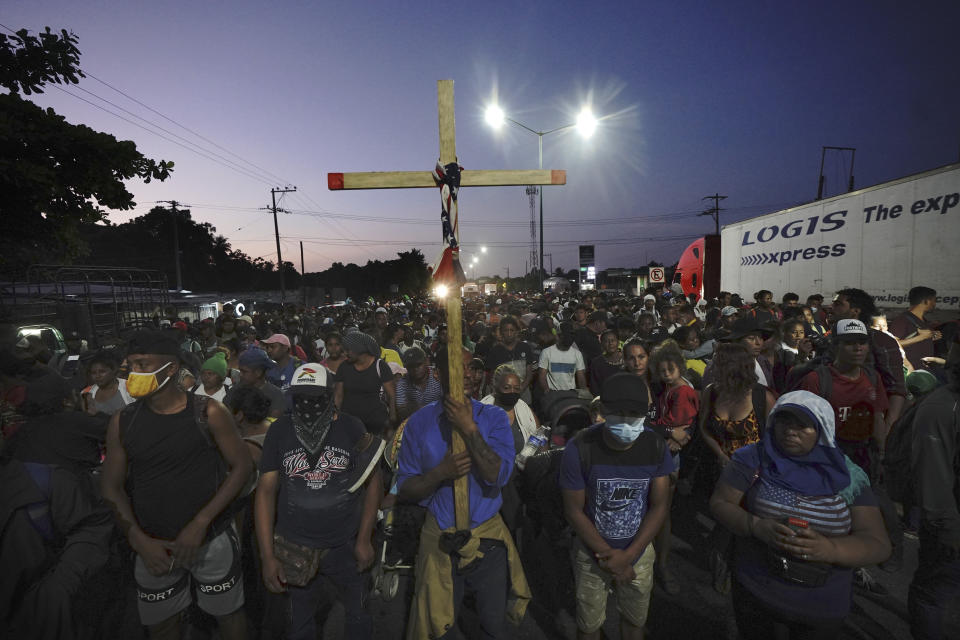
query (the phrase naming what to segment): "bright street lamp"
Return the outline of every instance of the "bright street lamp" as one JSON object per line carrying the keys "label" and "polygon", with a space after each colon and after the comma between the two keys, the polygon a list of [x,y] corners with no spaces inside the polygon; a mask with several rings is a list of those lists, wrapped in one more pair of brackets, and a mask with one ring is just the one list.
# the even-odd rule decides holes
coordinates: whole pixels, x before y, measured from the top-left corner
{"label": "bright street lamp", "polygon": [[503,125],[505,119],[505,115],[502,109],[497,104],[492,104],[486,109],[485,118],[488,125],[496,129]]}
{"label": "bright street lamp", "polygon": [[598,122],[589,107],[585,107],[578,116],[577,121],[575,126],[582,137],[589,138],[595,132]]}
{"label": "bright street lamp", "polygon": [[[548,134],[572,128],[576,128],[584,139],[591,137],[598,125],[598,120],[593,114],[588,105],[583,108],[577,118],[576,122],[548,130],[536,130],[522,123],[507,116],[498,104],[490,104],[485,110],[485,121],[493,128],[498,130],[505,120],[537,136],[538,140],[538,168],[543,170],[543,137]],[[543,191],[541,186],[538,190],[539,196],[539,273],[541,277],[545,275],[544,268],[543,213]]]}

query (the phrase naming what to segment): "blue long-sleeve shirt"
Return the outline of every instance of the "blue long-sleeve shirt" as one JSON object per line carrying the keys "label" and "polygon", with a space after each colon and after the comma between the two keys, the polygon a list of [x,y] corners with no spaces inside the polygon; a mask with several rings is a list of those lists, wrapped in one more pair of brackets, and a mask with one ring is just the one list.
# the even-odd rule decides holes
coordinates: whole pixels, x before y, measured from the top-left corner
{"label": "blue long-sleeve shirt", "polygon": [[[515,453],[513,438],[507,414],[500,408],[471,400],[474,420],[483,439],[501,458],[501,466],[495,483],[489,484],[479,476],[475,464],[468,476],[470,519],[470,527],[475,528],[495,515],[502,505],[501,488],[507,484],[513,469]],[[451,425],[443,413],[443,404],[439,401],[428,404],[411,416],[404,430],[398,464],[398,487],[402,487],[407,479],[427,473],[441,462],[451,447]],[[441,484],[434,493],[419,502],[434,515],[441,530],[455,526],[455,516],[453,482],[449,480]]]}

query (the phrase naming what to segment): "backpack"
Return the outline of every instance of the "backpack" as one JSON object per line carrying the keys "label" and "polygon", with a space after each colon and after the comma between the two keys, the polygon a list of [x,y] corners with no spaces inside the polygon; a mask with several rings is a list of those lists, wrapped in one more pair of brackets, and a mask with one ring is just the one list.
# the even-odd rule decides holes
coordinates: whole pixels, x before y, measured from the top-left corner
{"label": "backpack", "polygon": [[912,447],[914,436],[915,419],[917,411],[929,394],[904,411],[894,424],[887,438],[885,446],[885,454],[882,462],[883,472],[883,483],[888,494],[893,501],[903,504],[910,504],[916,499],[916,491],[915,480],[912,466]]}
{"label": "backpack", "polygon": [[[208,420],[208,408],[211,397],[188,394],[188,398],[193,398],[193,406],[194,422],[206,445],[214,449],[217,453],[217,464],[215,470],[215,491],[220,487],[228,473],[229,467],[223,458],[210,431]],[[242,509],[248,497],[256,487],[258,479],[258,470],[254,467],[245,485],[231,505],[227,507],[221,515],[235,513]],[[119,424],[119,434],[122,447],[126,435],[131,429],[144,401],[141,400],[124,408],[120,413]],[[129,493],[129,485],[130,481],[128,472],[127,488]]]}
{"label": "backpack", "polygon": [[[832,393],[832,377],[829,370],[830,361],[823,357],[819,357],[801,365],[792,367],[787,373],[785,390],[790,391],[800,390],[803,379],[811,372],[816,372],[819,380],[819,386],[817,394],[821,397],[829,400]],[[874,388],[878,387],[878,373],[876,369],[868,364],[864,364],[861,368]]]}
{"label": "backpack", "polygon": [[[813,369],[817,374],[819,382],[818,391],[818,395],[823,398],[829,400],[832,394],[832,376],[828,366],[822,363]],[[861,369],[866,376],[873,387],[877,389],[878,383],[878,375],[876,370],[872,367],[862,365]]]}
{"label": "backpack", "polygon": [[49,464],[29,462],[20,462],[44,497],[44,500],[28,504],[23,507],[33,527],[47,544],[55,544],[58,540],[59,536],[54,525],[50,509],[51,489],[51,478],[54,466]]}

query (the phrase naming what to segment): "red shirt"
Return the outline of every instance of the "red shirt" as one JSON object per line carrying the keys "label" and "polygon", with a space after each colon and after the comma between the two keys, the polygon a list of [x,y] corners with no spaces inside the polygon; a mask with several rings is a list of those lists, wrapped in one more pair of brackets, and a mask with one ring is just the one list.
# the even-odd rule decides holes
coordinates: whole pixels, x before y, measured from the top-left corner
{"label": "red shirt", "polygon": [[[850,442],[860,442],[868,440],[873,434],[874,416],[887,410],[889,405],[886,390],[879,376],[876,376],[876,387],[872,384],[868,375],[862,371],[857,379],[852,380],[840,374],[834,366],[830,364],[829,368],[832,378],[831,397],[826,398],[835,410],[836,435],[838,439]],[[815,371],[811,371],[802,379],[800,388],[819,395],[820,389],[819,374]]]}
{"label": "red shirt", "polygon": [[653,424],[669,427],[687,426],[695,423],[699,409],[699,396],[695,389],[687,383],[677,387],[668,389],[657,397],[657,406],[658,410],[657,417]]}
{"label": "red shirt", "polygon": [[[924,319],[919,318],[909,311],[907,311],[892,320],[889,324],[889,331],[901,341],[917,334],[918,329],[925,329],[932,330],[930,324]],[[928,339],[903,347],[906,357],[915,368],[924,368],[925,365],[921,358],[934,356],[934,344],[933,340]]]}

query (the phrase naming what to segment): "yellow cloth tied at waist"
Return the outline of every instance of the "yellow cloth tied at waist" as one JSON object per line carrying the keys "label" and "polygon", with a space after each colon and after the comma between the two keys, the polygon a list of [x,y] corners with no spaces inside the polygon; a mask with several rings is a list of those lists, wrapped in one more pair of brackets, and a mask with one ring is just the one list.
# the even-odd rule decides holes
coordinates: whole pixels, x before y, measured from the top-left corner
{"label": "yellow cloth tied at waist", "polygon": [[[441,534],[456,532],[455,526],[441,531],[434,515],[429,512],[421,532],[416,568],[416,583],[407,636],[408,640],[428,640],[441,637],[455,625],[455,611],[453,599],[453,571],[451,555],[440,549]],[[472,536],[459,551],[459,569],[484,556],[479,547],[482,538],[501,541],[506,547],[510,585],[507,606],[507,619],[517,626],[522,620],[532,595],[529,588],[516,547],[509,532],[500,515],[496,515],[470,531]]]}

